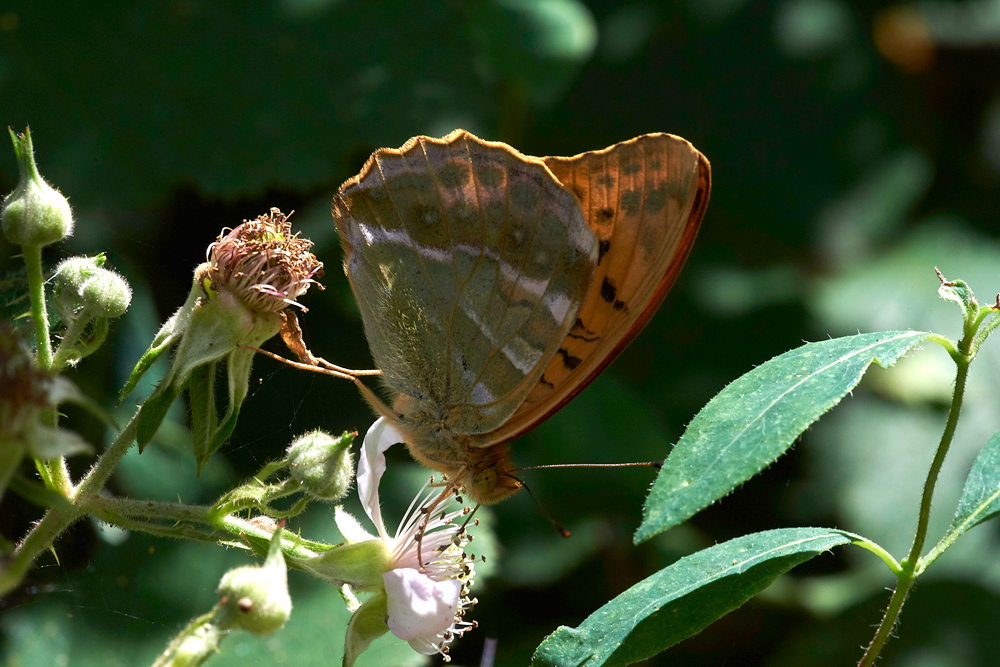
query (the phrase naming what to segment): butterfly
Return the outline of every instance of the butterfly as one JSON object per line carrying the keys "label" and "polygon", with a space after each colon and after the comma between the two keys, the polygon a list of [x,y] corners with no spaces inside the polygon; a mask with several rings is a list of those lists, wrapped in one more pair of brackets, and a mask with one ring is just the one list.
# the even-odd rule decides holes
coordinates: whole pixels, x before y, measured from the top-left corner
{"label": "butterfly", "polygon": [[462,129],[441,138],[413,137],[400,148],[376,150],[358,175],[343,184],[334,198],[333,213],[345,254],[344,266],[359,307],[373,358],[395,400],[387,407],[372,390],[357,382],[372,407],[401,433],[413,457],[423,465],[446,474],[451,484],[479,503],[494,503],[517,491],[522,483],[513,476],[507,444],[550,417],[599,375],[649,321],[680,272],[694,241],[710,195],[710,162],[687,141],[668,134],[649,134],[575,157],[529,157],[500,142],[484,141]]}

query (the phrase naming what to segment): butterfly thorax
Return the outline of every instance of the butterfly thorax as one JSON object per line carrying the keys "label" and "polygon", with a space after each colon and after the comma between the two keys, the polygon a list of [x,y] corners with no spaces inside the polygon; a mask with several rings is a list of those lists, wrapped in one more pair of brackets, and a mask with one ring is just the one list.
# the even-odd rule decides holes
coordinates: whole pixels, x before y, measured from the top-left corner
{"label": "butterfly thorax", "polygon": [[450,428],[448,412],[431,402],[424,402],[402,394],[394,403],[393,410],[396,414],[394,424],[404,436],[405,442],[412,456],[421,464],[446,474],[451,482],[461,489],[475,502],[487,504],[498,502],[520,489],[521,484],[512,474],[512,469],[507,456],[508,450],[506,443],[481,446],[482,437],[476,434],[459,433]]}

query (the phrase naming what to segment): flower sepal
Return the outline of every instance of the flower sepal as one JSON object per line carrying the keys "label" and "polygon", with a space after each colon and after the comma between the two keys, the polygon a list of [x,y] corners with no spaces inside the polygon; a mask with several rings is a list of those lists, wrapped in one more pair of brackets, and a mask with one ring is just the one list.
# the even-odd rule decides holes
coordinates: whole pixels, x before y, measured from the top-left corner
{"label": "flower sepal", "polygon": [[383,574],[392,569],[392,559],[389,550],[381,540],[373,539],[365,541],[348,543],[310,558],[301,558],[289,557],[289,562],[323,580],[337,586],[346,584],[356,591],[363,592],[380,592],[384,589]]}
{"label": "flower sepal", "polygon": [[374,640],[388,632],[389,628],[386,622],[387,616],[387,601],[385,593],[377,593],[364,601],[351,617],[347,629],[343,667],[352,667],[357,659],[368,647]]}

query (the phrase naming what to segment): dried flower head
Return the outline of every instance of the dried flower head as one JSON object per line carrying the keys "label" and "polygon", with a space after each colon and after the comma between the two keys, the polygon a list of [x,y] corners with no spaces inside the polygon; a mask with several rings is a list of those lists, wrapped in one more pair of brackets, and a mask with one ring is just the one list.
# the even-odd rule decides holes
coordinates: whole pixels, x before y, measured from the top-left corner
{"label": "dried flower head", "polygon": [[210,294],[226,289],[238,295],[248,308],[258,312],[279,311],[291,304],[307,310],[294,300],[305,292],[322,274],[322,264],[310,251],[313,242],[291,233],[290,218],[274,207],[269,213],[244,223],[231,230],[223,230],[219,237],[208,249],[208,263],[203,279],[203,285]]}

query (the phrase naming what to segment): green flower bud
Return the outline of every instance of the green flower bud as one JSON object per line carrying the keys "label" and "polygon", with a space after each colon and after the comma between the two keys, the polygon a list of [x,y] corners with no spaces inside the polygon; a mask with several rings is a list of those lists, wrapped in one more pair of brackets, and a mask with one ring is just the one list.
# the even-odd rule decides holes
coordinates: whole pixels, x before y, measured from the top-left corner
{"label": "green flower bud", "polygon": [[242,629],[259,636],[271,634],[282,627],[290,616],[292,604],[287,585],[287,570],[283,555],[280,549],[281,531],[277,530],[272,538],[268,556],[263,565],[239,567],[229,571],[223,577],[217,590],[221,598],[222,614],[218,625],[224,629]]}
{"label": "green flower bud", "polygon": [[195,619],[174,639],[153,665],[153,667],[197,667],[203,664],[210,658],[219,653],[219,645],[225,634],[214,622],[216,609],[209,613]]}
{"label": "green flower bud", "polygon": [[105,263],[106,259],[103,253],[93,257],[81,256],[68,258],[57,265],[53,279],[54,285],[55,301],[64,320],[73,320],[84,308],[86,304],[83,295],[86,284],[98,275]]}
{"label": "green flower bud", "polygon": [[354,476],[354,466],[350,446],[357,434],[346,432],[337,438],[317,429],[301,436],[294,440],[288,449],[287,458],[291,477],[303,485],[304,492],[319,500],[334,501],[344,497],[350,489]]}
{"label": "green flower bud", "polygon": [[26,130],[24,134],[19,137],[10,131],[19,167],[20,177],[17,187],[4,200],[0,217],[4,233],[11,242],[21,246],[46,246],[59,241],[71,235],[73,230],[72,213],[67,199],[40,177],[34,159],[30,131]]}
{"label": "green flower bud", "polygon": [[106,269],[101,269],[84,284],[81,296],[85,306],[85,311],[93,317],[116,318],[124,314],[130,303],[132,294],[129,285],[121,276],[114,272]]}

